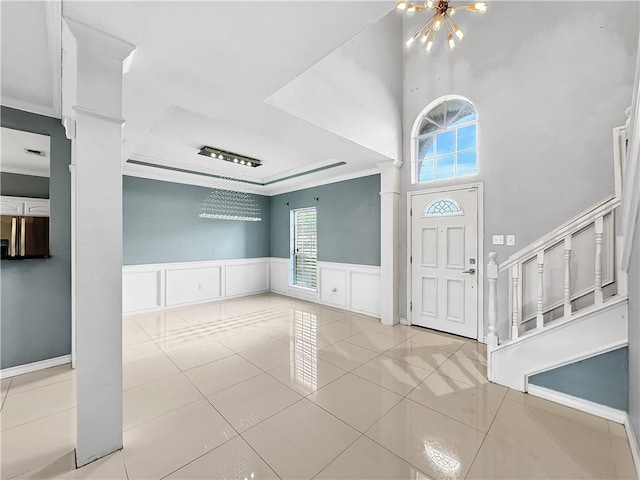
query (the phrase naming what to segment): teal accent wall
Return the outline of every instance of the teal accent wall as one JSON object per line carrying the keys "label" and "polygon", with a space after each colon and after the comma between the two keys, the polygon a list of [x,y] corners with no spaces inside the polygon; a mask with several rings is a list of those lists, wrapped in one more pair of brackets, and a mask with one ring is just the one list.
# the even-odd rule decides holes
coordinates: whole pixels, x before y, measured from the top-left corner
{"label": "teal accent wall", "polygon": [[629,392],[628,385],[629,375],[628,348],[624,347],[616,350],[529,377],[529,383],[564,393],[627,412],[629,405]]}
{"label": "teal accent wall", "polygon": [[49,177],[43,177],[19,174],[0,172],[0,195],[9,196],[25,197],[47,199],[49,198]]}
{"label": "teal accent wall", "polygon": [[202,202],[216,189],[133,177],[123,176],[123,256],[125,265],[266,257],[270,257],[270,229],[269,198],[261,195],[251,195],[262,211],[262,221],[256,222],[235,221],[199,218]]}
{"label": "teal accent wall", "polygon": [[2,260],[0,271],[1,291],[0,322],[0,368],[7,368],[70,354],[71,348],[71,231],[70,176],[68,168],[71,156],[71,143],[66,137],[59,119],[39,115],[1,106],[0,113],[1,126],[9,128],[47,135],[51,142],[49,195],[51,212],[50,229],[50,247],[51,257],[46,259],[14,260]]}
{"label": "teal accent wall", "polygon": [[316,206],[317,210],[318,260],[323,261],[380,266],[380,174],[363,177],[277,195],[270,198],[271,214],[271,257],[290,258],[290,211],[293,209]]}

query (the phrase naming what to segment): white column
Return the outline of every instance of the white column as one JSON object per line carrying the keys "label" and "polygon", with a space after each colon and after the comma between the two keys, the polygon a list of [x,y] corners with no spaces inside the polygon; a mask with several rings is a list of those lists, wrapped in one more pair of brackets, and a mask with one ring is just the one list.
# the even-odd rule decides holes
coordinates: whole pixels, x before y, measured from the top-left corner
{"label": "white column", "polygon": [[81,466],[122,448],[123,427],[122,406],[122,125],[122,86],[123,62],[134,50],[135,46],[66,17],[63,35],[63,117],[74,149],[72,218],[74,218],[74,271],[77,359],[77,435],[76,464]]}
{"label": "white column", "polygon": [[381,323],[388,325],[394,325],[399,323],[399,260],[398,235],[399,223],[398,218],[400,194],[400,173],[401,161],[391,161],[378,163],[381,173],[381,299]]}

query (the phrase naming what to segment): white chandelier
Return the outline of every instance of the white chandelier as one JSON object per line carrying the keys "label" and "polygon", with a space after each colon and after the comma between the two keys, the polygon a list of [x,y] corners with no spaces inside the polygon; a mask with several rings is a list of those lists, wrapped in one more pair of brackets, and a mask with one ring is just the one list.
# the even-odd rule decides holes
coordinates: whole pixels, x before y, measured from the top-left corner
{"label": "white chandelier", "polygon": [[464,38],[463,32],[451,18],[458,10],[466,10],[484,14],[487,10],[487,6],[486,2],[469,3],[470,4],[459,6],[449,6],[449,0],[438,0],[436,1],[428,0],[423,4],[417,4],[400,1],[395,5],[398,10],[404,10],[409,13],[425,10],[435,10],[435,12],[407,42],[407,46],[411,46],[418,38],[422,44],[425,44],[425,50],[428,54],[431,51],[436,33],[440,30],[444,23],[448,33],[448,44],[450,49],[454,50],[456,46],[454,36],[460,41]]}

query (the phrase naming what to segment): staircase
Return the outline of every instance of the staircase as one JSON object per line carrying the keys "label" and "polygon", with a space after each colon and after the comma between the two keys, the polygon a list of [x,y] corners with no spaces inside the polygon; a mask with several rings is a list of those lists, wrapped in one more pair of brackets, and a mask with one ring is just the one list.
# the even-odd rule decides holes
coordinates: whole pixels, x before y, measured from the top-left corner
{"label": "staircase", "polygon": [[488,331],[488,378],[492,381],[520,391],[527,391],[530,376],[607,352],[627,345],[628,311],[626,272],[619,267],[624,238],[620,234],[619,216],[624,175],[626,168],[626,138],[627,126],[614,129],[614,161],[617,193],[608,197],[499,263],[495,252],[490,253],[487,274],[489,284]]}

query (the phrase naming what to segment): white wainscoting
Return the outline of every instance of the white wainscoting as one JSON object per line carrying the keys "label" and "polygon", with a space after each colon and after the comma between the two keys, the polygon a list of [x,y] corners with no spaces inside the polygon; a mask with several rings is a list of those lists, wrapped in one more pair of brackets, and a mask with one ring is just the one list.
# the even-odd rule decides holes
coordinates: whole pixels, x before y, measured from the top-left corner
{"label": "white wainscoting", "polygon": [[272,257],[271,261],[270,276],[270,288],[272,292],[322,304],[328,305],[380,318],[380,308],[381,274],[379,266],[372,266],[353,264],[329,262],[318,262],[318,287],[317,291],[289,285],[290,275],[289,259]]}
{"label": "white wainscoting", "polygon": [[256,258],[213,261],[169,263],[123,266],[123,313],[133,313],[156,310],[169,307],[201,303],[223,299],[266,292],[270,291],[269,282],[270,258]]}

